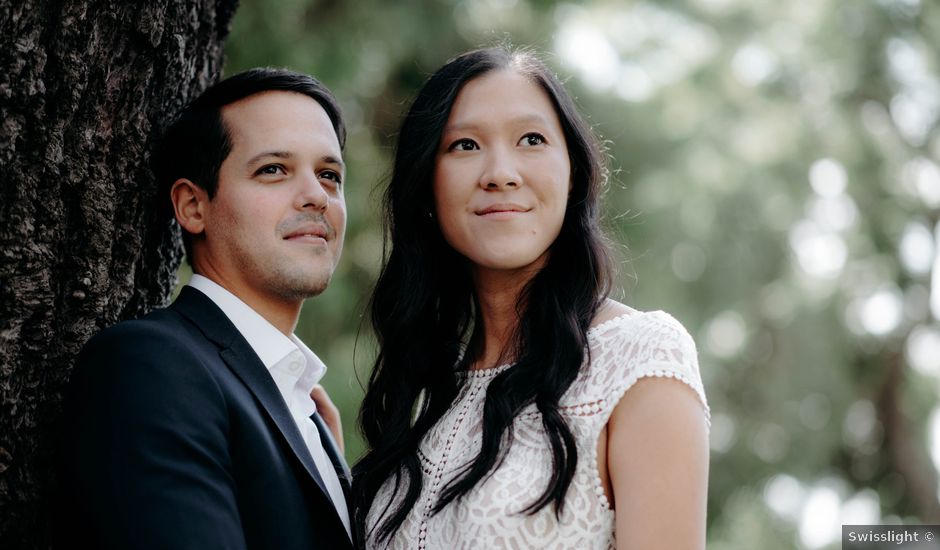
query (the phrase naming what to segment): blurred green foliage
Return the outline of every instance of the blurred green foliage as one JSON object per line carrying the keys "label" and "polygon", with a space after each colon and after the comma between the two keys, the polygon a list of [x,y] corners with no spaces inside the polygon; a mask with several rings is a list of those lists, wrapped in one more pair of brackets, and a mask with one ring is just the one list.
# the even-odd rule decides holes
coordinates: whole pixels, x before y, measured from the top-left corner
{"label": "blurred green foliage", "polygon": [[324,383],[344,414],[348,458],[353,461],[364,451],[354,420],[375,352],[366,304],[382,257],[381,187],[387,177],[398,120],[421,82],[448,58],[473,46],[503,42],[536,47],[564,79],[608,149],[612,171],[605,207],[608,230],[622,257],[619,298],[638,308],[668,310],[687,326],[699,345],[701,367],[712,410],[712,457],[709,510],[709,548],[838,548],[839,524],[914,521],[940,523],[935,461],[940,457],[940,425],[936,400],[940,374],[940,262],[937,258],[940,185],[938,116],[940,112],[940,4],[927,0],[777,2],[745,0],[604,1],[565,3],[543,0],[425,0],[397,3],[371,1],[243,0],[227,44],[227,74],[255,66],[284,66],[316,75],[338,95],[351,128],[346,150],[349,221],[343,260],[327,292],[306,304],[297,333],[331,366]]}

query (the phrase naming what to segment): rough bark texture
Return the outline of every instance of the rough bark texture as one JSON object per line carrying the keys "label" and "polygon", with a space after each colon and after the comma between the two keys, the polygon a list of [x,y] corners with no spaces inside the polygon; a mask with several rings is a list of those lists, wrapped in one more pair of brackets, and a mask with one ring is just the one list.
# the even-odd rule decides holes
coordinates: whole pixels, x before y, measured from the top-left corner
{"label": "rough bark texture", "polygon": [[101,1],[0,0],[0,180],[0,476],[0,548],[40,548],[48,545],[49,498],[53,483],[56,430],[67,427],[67,419],[59,419],[61,394],[77,352],[92,334],[104,327],[166,303],[172,290],[181,256],[178,233],[168,218],[157,213],[154,183],[147,164],[152,142],[171,116],[220,75],[223,57],[222,45],[238,0],[152,0],[140,3]]}

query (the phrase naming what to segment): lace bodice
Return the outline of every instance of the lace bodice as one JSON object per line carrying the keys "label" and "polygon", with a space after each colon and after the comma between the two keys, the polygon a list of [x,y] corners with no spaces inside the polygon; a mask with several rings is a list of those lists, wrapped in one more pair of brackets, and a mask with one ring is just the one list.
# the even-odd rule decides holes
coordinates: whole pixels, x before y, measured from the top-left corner
{"label": "lace bodice", "polygon": [[[390,542],[377,544],[371,534],[367,539],[367,548],[450,550],[479,549],[606,550],[614,547],[614,514],[601,485],[596,458],[598,438],[619,399],[640,378],[650,376],[671,377],[685,382],[698,394],[708,419],[708,408],[698,368],[695,344],[681,324],[666,313],[629,312],[592,328],[587,335],[592,361],[582,366],[579,375],[560,401],[560,408],[576,440],[578,459],[575,475],[566,496],[566,504],[559,520],[550,505],[531,516],[520,512],[537,499],[547,486],[551,465],[551,451],[541,425],[540,415],[533,404],[514,420],[514,439],[503,462],[491,477],[480,483],[460,501],[454,501],[434,516],[429,515],[441,489],[478,453],[481,443],[483,402],[490,381],[509,366],[466,373],[463,385],[452,406],[426,436],[419,447],[424,483],[418,500]],[[392,478],[379,491],[366,519],[369,533],[389,504],[396,505],[405,488],[395,491]]]}

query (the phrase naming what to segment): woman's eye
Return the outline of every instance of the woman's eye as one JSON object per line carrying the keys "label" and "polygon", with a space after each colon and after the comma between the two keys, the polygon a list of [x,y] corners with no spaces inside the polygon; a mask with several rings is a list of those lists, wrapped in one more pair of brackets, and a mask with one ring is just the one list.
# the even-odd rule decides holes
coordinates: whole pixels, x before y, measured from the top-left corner
{"label": "woman's eye", "polygon": [[275,164],[263,166],[256,171],[255,175],[282,175],[286,173],[283,166]]}
{"label": "woman's eye", "polygon": [[543,135],[533,132],[525,135],[521,138],[520,143],[521,145],[530,146],[536,146],[541,145],[546,143],[546,140]]}
{"label": "woman's eye", "polygon": [[467,138],[463,138],[465,139],[460,139],[452,143],[448,149],[450,151],[468,151],[478,149],[476,142]]}

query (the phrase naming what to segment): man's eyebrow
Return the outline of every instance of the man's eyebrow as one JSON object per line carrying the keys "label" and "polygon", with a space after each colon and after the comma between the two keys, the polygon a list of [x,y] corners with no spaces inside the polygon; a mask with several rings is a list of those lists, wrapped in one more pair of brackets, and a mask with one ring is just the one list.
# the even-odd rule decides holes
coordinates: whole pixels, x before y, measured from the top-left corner
{"label": "man's eyebrow", "polygon": [[322,157],[321,156],[320,161],[324,163],[338,165],[341,170],[345,170],[345,165],[342,159],[331,155],[326,155]]}
{"label": "man's eyebrow", "polygon": [[289,159],[293,157],[292,153],[285,151],[266,151],[256,155],[252,157],[247,161],[246,166],[251,166],[258,163],[265,158],[269,157],[273,157],[281,159]]}
{"label": "man's eyebrow", "polygon": [[[294,155],[288,151],[281,151],[276,150],[272,151],[266,151],[258,154],[252,157],[247,161],[246,166],[250,167],[269,157],[272,157],[285,160],[293,158]],[[320,162],[328,164],[334,164],[340,167],[340,169],[345,169],[345,165],[341,158],[331,155],[325,155],[319,158]]]}

